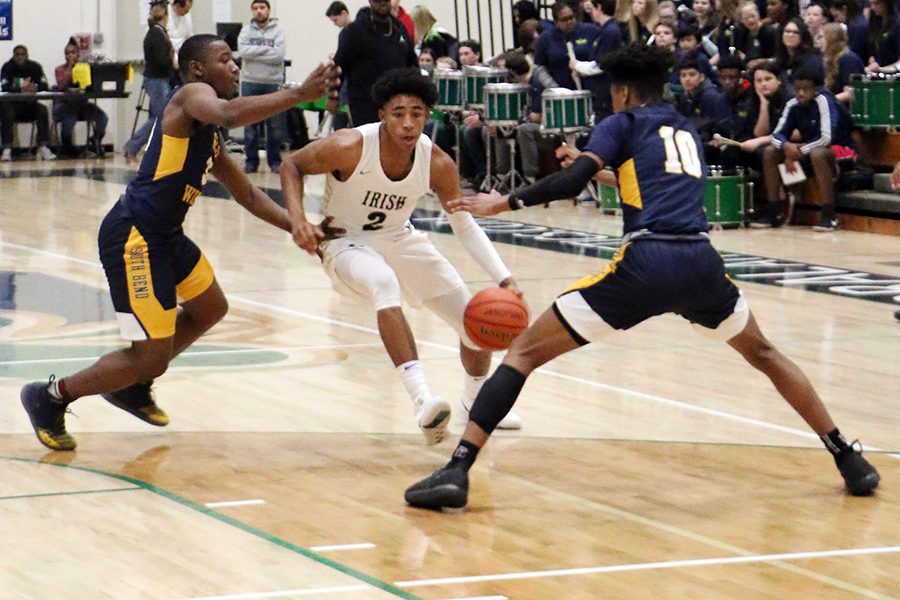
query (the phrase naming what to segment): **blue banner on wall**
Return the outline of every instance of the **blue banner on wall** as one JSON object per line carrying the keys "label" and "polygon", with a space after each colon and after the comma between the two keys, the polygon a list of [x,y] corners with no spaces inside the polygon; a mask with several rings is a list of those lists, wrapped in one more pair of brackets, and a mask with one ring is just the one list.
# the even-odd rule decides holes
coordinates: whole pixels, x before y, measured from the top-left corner
{"label": "blue banner on wall", "polygon": [[13,14],[12,7],[12,0],[0,0],[0,40],[13,40],[13,27],[12,18]]}

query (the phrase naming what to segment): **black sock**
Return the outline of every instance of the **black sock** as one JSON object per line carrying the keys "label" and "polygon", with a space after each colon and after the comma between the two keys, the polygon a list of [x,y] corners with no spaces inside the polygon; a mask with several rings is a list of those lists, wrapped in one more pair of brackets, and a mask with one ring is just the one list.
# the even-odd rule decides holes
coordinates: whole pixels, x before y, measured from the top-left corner
{"label": "black sock", "polygon": [[477,446],[465,440],[460,440],[459,444],[455,450],[450,461],[447,466],[449,468],[461,468],[468,472],[472,467],[477,457],[479,450]]}
{"label": "black sock", "polygon": [[836,428],[824,436],[820,436],[820,438],[829,452],[835,455],[848,448],[849,446],[846,440],[840,432],[838,428]]}

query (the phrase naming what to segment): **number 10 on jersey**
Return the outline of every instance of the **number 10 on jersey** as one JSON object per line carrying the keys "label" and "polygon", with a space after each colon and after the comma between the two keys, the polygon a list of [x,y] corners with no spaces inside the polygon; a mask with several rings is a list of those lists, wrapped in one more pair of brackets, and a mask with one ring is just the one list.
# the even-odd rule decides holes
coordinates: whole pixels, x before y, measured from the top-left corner
{"label": "number 10 on jersey", "polygon": [[664,166],[666,172],[673,174],[686,174],[698,178],[702,177],[702,168],[696,143],[690,132],[683,130],[676,130],[670,126],[661,126],[659,130],[659,134],[663,141],[666,155]]}

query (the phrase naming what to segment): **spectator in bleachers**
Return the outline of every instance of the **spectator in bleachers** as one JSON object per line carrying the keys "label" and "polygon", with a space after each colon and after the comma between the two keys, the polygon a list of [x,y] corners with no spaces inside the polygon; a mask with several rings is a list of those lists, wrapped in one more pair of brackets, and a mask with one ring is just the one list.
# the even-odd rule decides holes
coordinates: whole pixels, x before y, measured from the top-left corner
{"label": "spectator in bleachers", "polygon": [[[679,30],[677,34],[678,38],[678,48],[676,52],[676,64],[681,62],[687,59],[694,60],[700,65],[700,69],[709,80],[714,84],[718,84],[718,74],[712,69],[709,58],[701,44],[701,37],[696,27],[690,25],[686,25]],[[672,82],[677,83],[677,78]]]}
{"label": "spectator in bleachers", "polygon": [[738,13],[740,24],[735,31],[735,46],[740,57],[748,65],[752,67],[755,60],[774,58],[776,49],[776,35],[774,29],[769,25],[762,22],[760,18],[760,14],[755,0],[746,0],[738,6]]}
{"label": "spectator in bleachers", "polygon": [[653,44],[669,53],[675,54],[676,50],[677,40],[675,30],[675,26],[667,22],[660,21],[653,30]]}
{"label": "spectator in bleachers", "polygon": [[129,165],[135,162],[137,155],[148,141],[157,118],[161,117],[168,96],[171,90],[171,81],[175,74],[174,61],[174,48],[167,34],[168,14],[167,6],[164,2],[151,4],[148,19],[148,30],[143,40],[144,68],[142,87],[149,98],[148,119],[124,145],[123,151],[126,161]]}
{"label": "spectator in bleachers", "polygon": [[707,37],[715,44],[718,34],[718,27],[721,17],[716,0],[694,0],[692,9],[696,18],[696,24],[702,37]]}
{"label": "spectator in bleachers", "polygon": [[[760,224],[776,227],[784,223],[783,208],[779,198],[780,178],[777,166],[783,161],[788,172],[793,173],[799,168],[814,177],[823,201],[821,221],[814,229],[829,231],[838,227],[834,201],[834,180],[836,173],[835,156],[854,156],[853,143],[850,134],[849,115],[841,109],[830,92],[819,89],[823,82],[820,73],[814,69],[801,68],[794,75],[794,98],[789,100],[772,136],[772,145],[765,149],[763,158],[765,188],[769,202],[767,211]],[[792,141],[794,132],[799,132],[799,142]]]}
{"label": "spectator in bleachers", "polygon": [[715,65],[720,58],[732,54],[732,50],[736,48],[736,30],[739,25],[738,12],[739,0],[721,0],[719,5],[720,17],[716,39],[716,45],[718,49],[718,55],[711,58]]}
{"label": "spectator in bleachers", "polygon": [[531,66],[533,66],[534,56],[534,50],[538,40],[544,29],[542,23],[535,19],[529,19],[522,23],[517,31],[516,40],[516,50],[520,51],[526,58]]}
{"label": "spectator in bleachers", "polygon": [[865,67],[861,58],[848,47],[847,32],[840,23],[829,23],[823,27],[822,49],[824,54],[825,72],[825,88],[847,107],[852,101],[852,94],[851,75],[864,73]]}
{"label": "spectator in bleachers", "polygon": [[429,48],[423,48],[418,57],[418,64],[422,74],[430,78],[432,75],[435,68],[435,58],[431,49]]}
{"label": "spectator in bleachers", "polygon": [[417,50],[429,49],[435,58],[446,56],[454,57],[458,55],[459,41],[439,24],[433,14],[425,6],[417,5],[412,10],[411,14],[417,35],[416,44]]}
{"label": "spectator in bleachers", "polygon": [[607,54],[622,48],[624,44],[621,30],[614,17],[616,0],[591,0],[594,7],[593,16],[594,22],[599,29],[593,48],[593,55],[591,61],[571,61],[570,68],[584,77],[595,77],[592,89],[593,96],[592,100],[596,123],[613,113],[612,108],[609,77],[598,68],[598,61]]}
{"label": "spectator in bleachers", "polygon": [[354,127],[379,121],[378,108],[371,98],[370,90],[375,81],[382,75],[393,68],[416,66],[418,61],[414,49],[414,42],[401,22],[392,16],[390,0],[369,0],[369,6],[361,9],[357,14],[356,19],[340,32],[338,46],[334,59],[347,83],[350,116]]}
{"label": "spectator in bleachers", "polygon": [[822,51],[822,43],[823,27],[831,20],[830,14],[826,9],[824,5],[814,1],[807,6],[804,18],[805,23],[810,32],[814,46],[818,51]]}
{"label": "spectator in bleachers", "polygon": [[797,3],[793,0],[766,0],[766,17],[764,22],[772,26],[776,33],[779,35],[783,27],[790,19],[798,15]]}
{"label": "spectator in bleachers", "polygon": [[[743,77],[745,65],[738,55],[722,57],[718,65],[718,75],[724,99],[728,106],[731,116],[733,139],[740,140],[747,129],[752,127],[747,124],[750,110],[749,106],[752,93],[752,84]],[[722,160],[723,164],[729,161]],[[735,152],[733,149],[728,152]]]}
{"label": "spectator in bleachers", "polygon": [[869,47],[870,57],[860,57],[868,61],[866,71],[872,73],[896,73],[900,56],[900,19],[897,18],[894,3],[888,0],[872,0],[869,24]]}
{"label": "spectator in bleachers", "polygon": [[177,57],[177,53],[186,39],[194,34],[192,16],[190,13],[192,8],[192,0],[172,0],[172,13],[170,17],[167,29]]}
{"label": "spectator in bleachers", "polygon": [[786,80],[792,84],[795,72],[801,69],[809,69],[819,73],[819,80],[824,80],[824,66],[821,54],[817,52],[813,46],[813,42],[808,30],[800,17],[792,17],[787,23],[783,25],[776,49],[776,61],[781,69]]}
{"label": "spectator in bleachers", "polygon": [[338,0],[334,0],[326,10],[326,15],[334,24],[338,29],[342,29],[348,25],[351,21],[348,8],[345,3]]}
{"label": "spectator in bleachers", "polygon": [[[91,125],[92,138],[87,141],[87,147],[96,149],[98,153],[102,156],[102,140],[105,135],[108,122],[108,115],[94,103],[84,98],[73,97],[61,99],[54,102],[53,109],[53,121],[60,123],[60,140],[61,146],[60,153],[66,156],[77,157],[80,153],[73,144],[73,131],[78,120],[89,121]],[[79,58],[79,49],[75,39],[70,37],[64,49],[65,63],[56,67],[55,72],[56,85],[57,89],[64,90],[77,87],[73,82],[72,74],[73,69]]]}
{"label": "spectator in bleachers", "polygon": [[[284,61],[286,53],[286,45],[284,31],[277,19],[271,17],[269,0],[252,0],[251,7],[253,17],[250,22],[242,27],[238,40],[238,53],[242,60],[240,78],[241,96],[255,96],[269,94],[278,90],[284,81]],[[272,173],[279,173],[281,164],[281,147],[287,133],[287,122],[285,112],[265,120],[266,140],[266,160]],[[262,122],[244,127],[245,173],[255,173],[259,166],[259,144]]]}
{"label": "spectator in bleachers", "polygon": [[[37,157],[41,160],[52,160],[56,158],[47,145],[49,137],[49,110],[35,98],[19,101],[9,101],[0,103],[0,143],[2,147],[0,154],[0,162],[11,161],[14,129],[17,120],[33,120],[37,129]],[[50,89],[42,66],[37,62],[29,59],[27,48],[23,45],[16,45],[13,49],[13,57],[0,68],[0,84],[3,92],[13,92],[31,94]]]}
{"label": "spectator in bleachers", "polygon": [[[658,5],[656,0],[631,0],[631,6],[630,17],[628,21],[628,39],[630,44],[647,44],[659,20],[658,9]],[[620,0],[624,2],[628,0]]]}
{"label": "spectator in bleachers", "polygon": [[730,111],[719,89],[707,79],[696,60],[685,59],[677,67],[683,93],[676,98],[676,107],[679,112],[690,120],[697,130],[703,144],[708,164],[716,164],[720,163],[718,148],[712,144],[713,134],[718,133],[729,138],[732,133],[732,124]]}
{"label": "spectator in bleachers", "polygon": [[414,40],[416,39],[415,26],[411,17],[400,5],[400,0],[390,0],[391,11],[391,15],[400,21],[405,27],[410,39]]}
{"label": "spectator in bleachers", "polygon": [[679,25],[679,21],[678,14],[674,0],[662,0],[658,5],[657,9],[658,15],[658,22],[663,23],[667,23],[672,26],[673,30],[677,32]]}
{"label": "spectator in bleachers", "polygon": [[542,33],[535,48],[534,71],[541,84],[545,88],[562,87],[570,89],[577,89],[570,65],[570,59],[567,47],[568,43],[572,43],[576,61],[591,61],[594,57],[594,42],[599,34],[599,28],[593,24],[579,23],[572,8],[564,2],[555,2],[552,8],[554,26]]}
{"label": "spectator in bleachers", "polygon": [[594,8],[592,0],[582,0],[581,3],[582,17],[581,21],[588,23],[594,22],[593,16]]}
{"label": "spectator in bleachers", "polygon": [[512,23],[514,32],[518,32],[524,22],[530,20],[536,20],[540,22],[540,15],[533,1],[531,0],[517,0],[512,7]]}
{"label": "spectator in bleachers", "polygon": [[[780,69],[774,61],[766,61],[757,64],[748,74],[753,86],[753,92],[750,96],[747,116],[740,131],[736,131],[735,138],[742,142],[741,148],[744,152],[751,153],[771,143],[771,135],[779,121],[786,105],[792,96],[787,84],[782,80]],[[761,168],[761,158],[749,166]]]}
{"label": "spectator in bleachers", "polygon": [[868,36],[869,24],[862,12],[859,0],[835,0],[830,10],[833,17],[836,22],[843,24],[847,27],[848,42],[849,48],[865,61],[867,60],[869,55],[868,46]]}

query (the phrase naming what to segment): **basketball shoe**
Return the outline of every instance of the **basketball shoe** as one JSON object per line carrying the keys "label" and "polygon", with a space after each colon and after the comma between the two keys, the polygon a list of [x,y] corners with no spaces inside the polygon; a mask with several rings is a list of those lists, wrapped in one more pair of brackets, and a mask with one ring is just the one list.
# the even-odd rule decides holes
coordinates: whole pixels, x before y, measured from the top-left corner
{"label": "basketball shoe", "polygon": [[102,394],[103,398],[115,406],[132,414],[142,420],[152,425],[161,427],[169,424],[169,416],[155,403],[154,394],[152,388],[153,380],[143,383],[138,383],[115,392]]}
{"label": "basketball shoe", "polygon": [[846,487],[850,494],[857,496],[866,496],[872,494],[879,483],[881,477],[876,470],[867,460],[862,457],[862,445],[856,440],[847,447],[834,455],[835,462],[845,482]]}
{"label": "basketball shoe", "polygon": [[[33,382],[24,386],[20,393],[21,402],[28,415],[33,428],[38,439],[43,445],[53,450],[61,450],[65,451],[74,450],[77,445],[76,440],[66,431],[65,418],[68,403],[54,398],[49,394],[48,387],[49,383],[41,382]],[[56,378],[51,375],[50,384]]]}
{"label": "basketball shoe", "polygon": [[405,492],[404,497],[407,503],[415,507],[437,510],[444,508],[462,508],[467,504],[468,486],[468,474],[464,468],[445,466],[428,477],[410,486]]}
{"label": "basketball shoe", "polygon": [[450,421],[451,411],[449,403],[441,398],[432,396],[423,395],[416,398],[415,405],[418,426],[425,436],[428,445],[435,445],[442,441],[446,434],[446,429]]}
{"label": "basketball shoe", "polygon": [[[518,430],[522,428],[522,419],[517,413],[510,411],[497,425],[497,429],[506,430]],[[459,415],[460,420],[464,423],[468,421],[469,418],[470,408],[466,403],[466,399],[461,396],[459,403],[460,408]]]}

